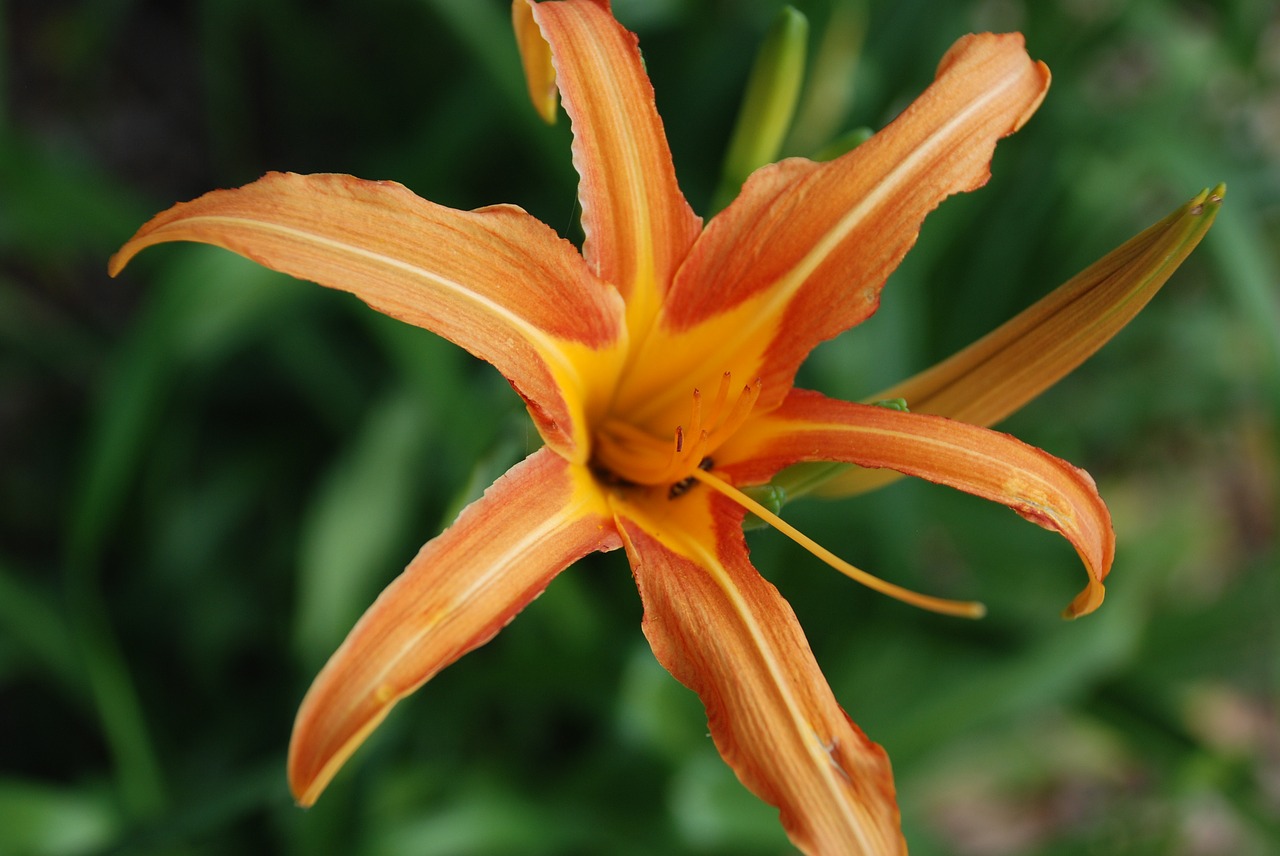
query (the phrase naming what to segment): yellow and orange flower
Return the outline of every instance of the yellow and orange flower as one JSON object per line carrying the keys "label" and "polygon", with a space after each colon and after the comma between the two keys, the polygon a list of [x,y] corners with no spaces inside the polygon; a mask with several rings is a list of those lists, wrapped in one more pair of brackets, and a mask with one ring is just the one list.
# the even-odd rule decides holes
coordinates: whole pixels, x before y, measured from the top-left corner
{"label": "yellow and orange flower", "polygon": [[[644,632],[660,662],[704,701],[714,743],[748,789],[777,807],[792,842],[809,853],[903,853],[890,763],[836,703],[789,605],[750,563],[741,525],[748,510],[774,524],[846,574],[923,607],[973,616],[981,606],[918,596],[865,574],[804,538],[744,491],[801,462],[841,462],[918,476],[1000,502],[1071,541],[1085,565],[1089,583],[1067,610],[1080,615],[1098,607],[1115,548],[1108,512],[1087,473],[1011,437],[944,417],[952,409],[1000,389],[1000,405],[969,416],[990,424],[1074,367],[1130,318],[1204,233],[1220,196],[1202,196],[1076,285],[1068,302],[1021,318],[1003,335],[898,391],[934,404],[929,414],[839,401],[792,387],[798,367],[816,345],[871,316],[886,278],[914,242],[923,217],[949,195],[984,185],[995,143],[1024,124],[1045,95],[1050,73],[1027,55],[1019,35],[975,35],[961,38],[942,59],[935,82],[889,126],[853,151],[827,164],[793,158],[758,170],[727,209],[703,227],[680,190],[635,37],[616,22],[606,0],[515,1],[514,17],[531,93],[544,115],[553,115],[557,89],[573,125],[585,240],[582,252],[514,205],[459,212],[422,200],[400,185],[336,175],[271,174],[241,189],[213,192],[153,217],[111,261],[113,275],[147,245],[194,240],[226,247],[279,271],[353,293],[378,311],[442,335],[498,368],[524,400],[545,446],[511,469],[421,552],[372,605],[317,678],[298,712],[289,758],[289,779],[299,802],[309,805],[397,701],[495,634],[568,566],[587,553],[625,548],[644,605]],[[858,469],[841,490],[859,490]]]}

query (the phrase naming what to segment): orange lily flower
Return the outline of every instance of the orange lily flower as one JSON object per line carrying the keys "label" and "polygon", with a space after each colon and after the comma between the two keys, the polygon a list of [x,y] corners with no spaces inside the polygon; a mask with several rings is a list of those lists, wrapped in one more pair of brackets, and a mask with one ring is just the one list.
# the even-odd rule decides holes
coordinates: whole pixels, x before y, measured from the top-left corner
{"label": "orange lily flower", "polygon": [[918,476],[1000,502],[1070,540],[1086,567],[1088,583],[1067,612],[1082,615],[1100,604],[1115,549],[1109,514],[1087,473],[1011,437],[939,416],[839,401],[792,387],[796,371],[813,347],[871,316],[886,278],[913,243],[924,216],[949,195],[984,185],[996,141],[1018,129],[1037,108],[1049,84],[1048,69],[1027,56],[1021,35],[966,35],[942,59],[935,82],[889,126],[850,153],[826,164],[790,159],[756,171],[733,203],[704,228],[680,191],[635,37],[615,21],[606,0],[515,1],[514,15],[531,91],[544,115],[553,113],[557,89],[572,121],[585,235],[582,252],[514,205],[459,212],[422,200],[400,185],[336,175],[271,174],[240,189],[213,192],[155,216],[112,258],[112,275],[147,245],[194,240],[228,248],[279,271],[353,293],[378,311],[444,336],[499,369],[523,399],[545,445],[515,466],[422,551],[372,605],[315,680],[297,715],[289,756],[289,780],[299,803],[309,805],[396,702],[494,635],[568,566],[587,553],[625,548],[644,605],[643,630],[662,665],[703,699],[715,745],[748,789],[775,806],[795,846],[809,853],[904,853],[888,758],[851,722],[834,697],[787,602],[751,565],[741,527],[750,510],[850,576],[914,604],[974,616],[982,607],[913,594],[868,575],[813,543],[743,492],[798,462],[835,461]]}

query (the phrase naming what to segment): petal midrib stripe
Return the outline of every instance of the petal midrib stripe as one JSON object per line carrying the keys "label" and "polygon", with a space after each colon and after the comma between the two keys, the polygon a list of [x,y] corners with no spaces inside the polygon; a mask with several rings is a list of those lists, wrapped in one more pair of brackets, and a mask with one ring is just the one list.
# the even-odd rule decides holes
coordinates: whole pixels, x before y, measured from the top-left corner
{"label": "petal midrib stripe", "polygon": [[718,559],[701,542],[691,538],[681,538],[685,548],[696,554],[702,565],[729,600],[734,611],[744,623],[752,640],[757,641],[754,650],[766,669],[797,734],[806,729],[814,734],[814,741],[802,740],[806,753],[811,757],[813,769],[821,770],[821,779],[845,818],[846,827],[856,832],[864,851],[871,852],[870,843],[865,839],[862,819],[849,811],[846,790],[837,777],[834,761],[820,744],[821,738],[803,712],[801,706],[788,686],[786,671],[778,661],[771,646],[765,641],[767,637],[749,606],[727,576]]}
{"label": "petal midrib stripe", "polygon": [[873,190],[839,220],[788,274],[783,278],[781,287],[776,289],[767,304],[767,311],[757,316],[756,329],[776,313],[780,314],[813,272],[866,216],[894,192],[907,176],[914,174],[918,163],[933,155],[945,142],[951,139],[951,131],[966,122],[969,117],[999,97],[1019,80],[1019,75],[1010,75],[1002,85],[991,89],[954,116],[905,158],[900,161]]}
{"label": "petal midrib stripe", "polygon": [[988,90],[945,123],[887,173],[881,181],[816,242],[813,248],[772,287],[763,305],[752,312],[747,321],[739,330],[732,347],[737,348],[740,343],[758,341],[760,331],[769,324],[777,322],[802,286],[822,263],[868,215],[893,194],[908,178],[916,173],[917,165],[933,155],[951,139],[951,130],[966,123],[970,117],[1001,96],[1019,81],[1019,75],[1009,75],[1002,85]]}
{"label": "petal midrib stripe", "polygon": [[336,240],[306,230],[251,218],[222,215],[203,215],[186,219],[184,225],[200,222],[226,224],[285,235],[342,253],[364,258],[387,267],[402,271],[412,276],[434,284],[482,308],[488,313],[498,317],[521,334],[548,363],[554,363],[566,376],[575,380],[580,388],[582,383],[578,369],[560,347],[557,340],[525,318],[500,303],[485,297],[453,280],[391,256],[369,250],[361,246]]}
{"label": "petal midrib stripe", "polygon": [[[449,598],[448,602],[437,609],[429,616],[420,621],[416,631],[408,637],[391,656],[384,657],[383,662],[388,664],[382,673],[383,677],[394,670],[394,664],[418,647],[425,636],[451,617],[459,604],[467,603],[502,580],[505,570],[533,547],[566,525],[571,524],[581,518],[591,502],[591,497],[579,495],[557,513],[519,539],[507,545],[499,557],[488,564],[489,572],[476,575],[469,586]],[[381,685],[386,681],[381,675],[375,685]]]}

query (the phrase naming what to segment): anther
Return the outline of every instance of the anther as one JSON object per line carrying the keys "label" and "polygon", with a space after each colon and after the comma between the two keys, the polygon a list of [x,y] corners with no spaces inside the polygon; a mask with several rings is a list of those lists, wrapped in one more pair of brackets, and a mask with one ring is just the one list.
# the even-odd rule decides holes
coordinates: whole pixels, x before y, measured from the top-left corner
{"label": "anther", "polygon": [[668,492],[668,499],[675,499],[684,495],[696,483],[696,479],[691,476],[671,485]]}
{"label": "anther", "polygon": [[[668,494],[668,499],[675,499],[685,494],[693,487],[697,480],[694,476],[689,476],[682,480],[671,485]],[[702,471],[708,471],[712,469],[714,465],[712,457],[706,456],[699,462],[698,469]]]}

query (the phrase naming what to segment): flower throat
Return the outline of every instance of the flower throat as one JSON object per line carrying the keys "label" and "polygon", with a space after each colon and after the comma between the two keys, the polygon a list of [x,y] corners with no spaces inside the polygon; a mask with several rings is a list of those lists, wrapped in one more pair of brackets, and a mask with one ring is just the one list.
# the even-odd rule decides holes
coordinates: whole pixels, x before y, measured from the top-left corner
{"label": "flower throat", "polygon": [[820,560],[868,588],[928,611],[970,618],[982,617],[986,610],[982,603],[939,598],[914,592],[884,580],[846,562],[714,472],[713,452],[746,422],[760,396],[762,381],[758,378],[742,387],[730,405],[733,387],[732,372],[723,372],[715,396],[706,404],[700,389],[694,387],[687,428],[677,424],[670,441],[659,440],[652,434],[629,423],[607,418],[596,436],[591,469],[604,484],[620,488],[666,487],[665,500],[677,501],[700,483],[772,526]]}

